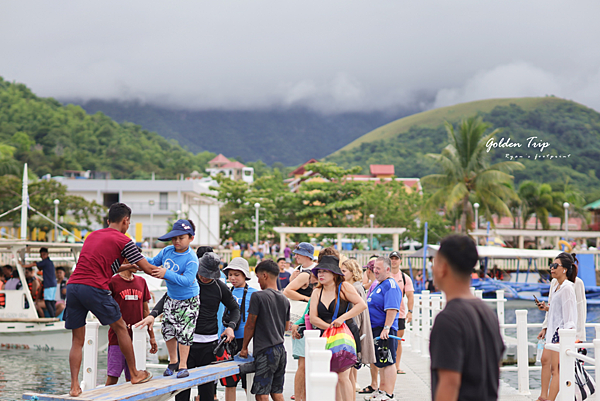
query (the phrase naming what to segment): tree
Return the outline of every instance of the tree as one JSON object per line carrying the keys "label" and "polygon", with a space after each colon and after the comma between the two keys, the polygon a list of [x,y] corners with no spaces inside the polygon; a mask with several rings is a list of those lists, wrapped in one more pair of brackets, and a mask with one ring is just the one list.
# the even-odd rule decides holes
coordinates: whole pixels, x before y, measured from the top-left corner
{"label": "tree", "polygon": [[422,183],[436,190],[428,200],[425,206],[425,212],[430,213],[435,211],[439,205],[444,205],[447,211],[457,208],[461,217],[461,229],[464,233],[472,221],[472,207],[471,200],[476,200],[481,204],[480,209],[489,220],[494,212],[501,216],[512,216],[506,202],[518,197],[510,185],[514,177],[508,173],[525,167],[520,163],[511,161],[489,164],[490,157],[485,144],[501,130],[497,129],[485,134],[490,127],[488,123],[483,123],[481,117],[472,117],[461,121],[458,133],[450,123],[445,124],[449,144],[442,150],[441,154],[427,154],[438,163],[442,170],[441,174],[432,174],[422,178]]}
{"label": "tree", "polygon": [[20,164],[12,157],[16,149],[14,147],[4,144],[0,143],[0,176],[11,174],[16,176],[20,175]]}
{"label": "tree", "polygon": [[518,193],[522,203],[523,228],[526,228],[527,221],[535,214],[536,218],[535,225],[535,229],[538,230],[538,222],[542,223],[542,228],[546,230],[549,229],[549,222],[548,218],[554,202],[552,187],[548,184],[543,184],[527,180],[522,182],[519,187]]}

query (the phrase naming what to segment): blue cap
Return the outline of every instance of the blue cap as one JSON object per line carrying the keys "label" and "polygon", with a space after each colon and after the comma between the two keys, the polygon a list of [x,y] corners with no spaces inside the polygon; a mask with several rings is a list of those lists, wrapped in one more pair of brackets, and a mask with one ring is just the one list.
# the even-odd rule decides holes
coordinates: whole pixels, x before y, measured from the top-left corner
{"label": "blue cap", "polygon": [[180,219],[173,224],[173,228],[170,232],[158,238],[161,241],[167,241],[175,237],[187,234],[194,236],[195,235],[194,230],[192,226],[188,220]]}
{"label": "blue cap", "polygon": [[305,242],[300,242],[297,246],[293,251],[294,255],[295,254],[306,256],[312,259],[313,260],[315,259],[314,254],[314,249],[313,245],[310,244]]}

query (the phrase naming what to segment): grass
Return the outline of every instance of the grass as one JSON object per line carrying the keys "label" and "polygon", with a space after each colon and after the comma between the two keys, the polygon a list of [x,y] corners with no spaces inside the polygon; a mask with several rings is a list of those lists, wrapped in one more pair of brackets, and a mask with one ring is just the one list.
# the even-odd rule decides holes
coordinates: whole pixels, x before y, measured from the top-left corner
{"label": "grass", "polygon": [[566,102],[566,100],[555,97],[530,97],[526,98],[517,98],[489,99],[459,104],[427,111],[416,114],[396,120],[378,128],[360,137],[332,154],[333,155],[344,150],[350,150],[364,143],[390,138],[407,131],[414,126],[419,126],[431,128],[436,128],[446,121],[455,122],[463,118],[472,116],[480,112],[488,113],[498,106],[508,106],[511,104],[515,104],[527,111],[543,106],[557,102]]}

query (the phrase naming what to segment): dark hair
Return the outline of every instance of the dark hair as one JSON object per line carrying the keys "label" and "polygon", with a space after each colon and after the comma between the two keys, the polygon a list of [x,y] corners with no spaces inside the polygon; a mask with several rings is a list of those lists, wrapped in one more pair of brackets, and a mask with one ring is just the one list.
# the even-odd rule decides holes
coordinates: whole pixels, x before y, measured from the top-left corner
{"label": "dark hair", "polygon": [[60,266],[56,267],[56,270],[60,270],[66,273],[66,271],[64,267]]}
{"label": "dark hair", "polygon": [[277,277],[279,274],[279,269],[278,265],[272,260],[270,259],[266,259],[262,261],[256,266],[255,271],[257,274],[264,271],[273,277]]}
{"label": "dark hair", "polygon": [[12,266],[7,264],[8,265],[3,265],[2,268],[6,268],[11,270],[12,272],[13,268]]}
{"label": "dark hair", "polygon": [[442,239],[438,252],[447,260],[452,270],[460,276],[465,278],[469,278],[478,260],[478,252],[474,241],[469,236],[455,234]]}
{"label": "dark hair", "polygon": [[[191,227],[193,232],[195,233],[196,229],[195,225],[192,220],[188,219],[187,220],[188,222]],[[189,234],[188,235],[190,238],[194,235]]]}
{"label": "dark hair", "polygon": [[108,219],[109,223],[117,223],[121,222],[125,218],[131,216],[131,209],[126,204],[122,203],[113,203],[110,207],[108,214]]}
{"label": "dark hair", "polygon": [[28,271],[33,271],[33,268],[31,267],[27,267],[23,270]]}
{"label": "dark hair", "polygon": [[277,259],[277,263],[282,260],[287,261],[285,257],[280,257]]}
{"label": "dark hair", "polygon": [[48,253],[48,248],[44,247],[43,247],[41,248],[40,248],[39,252],[42,253]]}
{"label": "dark hair", "polygon": [[335,248],[331,247],[327,247],[323,249],[319,252],[318,260],[317,263],[321,263],[320,262],[323,256],[335,256],[339,258],[340,254],[339,253]]}
{"label": "dark hair", "polygon": [[575,282],[578,272],[578,260],[575,253],[570,254],[565,252],[562,252],[555,258],[560,260],[563,267],[567,270],[566,275],[567,273],[567,279],[572,282]]}
{"label": "dark hair", "polygon": [[208,252],[214,252],[212,247],[210,246],[201,246],[199,247],[198,247],[196,252],[197,256],[199,259],[202,258],[203,255]]}

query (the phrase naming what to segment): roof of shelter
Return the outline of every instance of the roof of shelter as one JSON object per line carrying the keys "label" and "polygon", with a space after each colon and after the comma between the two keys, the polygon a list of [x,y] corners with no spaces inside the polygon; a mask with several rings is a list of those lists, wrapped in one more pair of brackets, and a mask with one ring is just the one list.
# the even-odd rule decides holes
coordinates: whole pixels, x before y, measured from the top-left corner
{"label": "roof of shelter", "polygon": [[370,165],[370,171],[371,175],[376,175],[374,176],[383,175],[393,175],[395,174],[395,170],[394,165]]}

